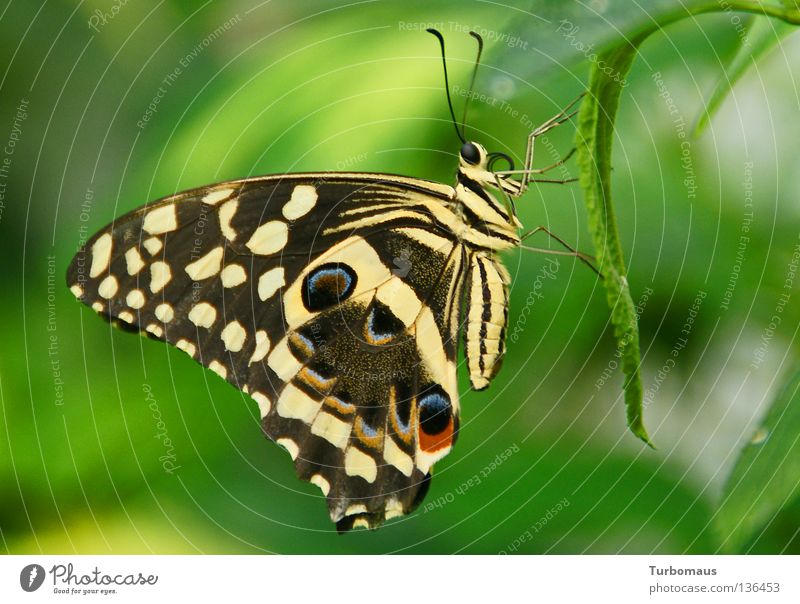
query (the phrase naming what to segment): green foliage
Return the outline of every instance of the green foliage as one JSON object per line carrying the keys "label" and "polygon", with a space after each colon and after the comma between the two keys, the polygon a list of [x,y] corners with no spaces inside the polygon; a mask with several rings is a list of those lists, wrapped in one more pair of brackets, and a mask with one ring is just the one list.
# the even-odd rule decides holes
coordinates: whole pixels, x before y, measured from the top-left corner
{"label": "green foliage", "polygon": [[622,89],[620,83],[628,73],[642,38],[638,38],[605,54],[592,66],[588,94],[580,108],[576,141],[581,186],[583,190],[599,268],[612,314],[611,318],[622,361],[622,369],[625,376],[624,390],[628,425],[634,434],[646,443],[650,444],[642,415],[642,386],[640,374],[639,336],[635,308],[631,295],[611,197],[611,154],[614,135],[614,125]]}
{"label": "green foliage", "polygon": [[748,30],[746,37],[740,38],[740,46],[735,56],[726,67],[724,72],[720,77],[704,110],[697,120],[694,130],[695,137],[700,135],[736,83],[746,72],[753,65],[770,50],[780,43],[783,38],[795,31],[795,26],[788,23],[762,18],[756,18]]}
{"label": "green foliage", "polygon": [[790,505],[800,494],[800,371],[796,371],[770,406],[760,426],[742,451],[727,481],[722,502],[716,513],[715,520],[722,549],[732,552],[742,552],[756,532],[771,523],[780,511]]}

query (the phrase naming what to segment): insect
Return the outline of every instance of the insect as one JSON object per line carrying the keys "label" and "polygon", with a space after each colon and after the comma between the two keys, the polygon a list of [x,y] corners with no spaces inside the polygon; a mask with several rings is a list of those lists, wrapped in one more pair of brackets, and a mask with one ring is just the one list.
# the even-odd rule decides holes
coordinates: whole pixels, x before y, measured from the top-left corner
{"label": "insect", "polygon": [[[462,336],[471,385],[476,391],[486,388],[499,369],[504,354],[510,278],[497,253],[524,245],[511,200],[524,194],[533,176],[550,168],[532,169],[534,139],[573,116],[563,111],[529,134],[524,169],[515,171],[509,157],[467,140],[455,117],[449,93],[443,36],[430,29],[440,42],[450,114],[461,143],[455,187],[392,174],[328,172],[264,176],[219,183],[171,195],[128,213],[94,235],[71,261],[66,282],[76,297],[115,324],[168,342],[252,397],[259,406],[264,434],[290,452],[299,477],[321,488],[338,531],[376,526],[387,519],[411,512],[426,495],[433,465],[452,449],[459,431],[459,397],[456,378],[458,353]],[[503,172],[492,169],[499,159],[511,164]],[[478,39],[473,86],[483,42]],[[570,248],[562,253],[587,258]]]}

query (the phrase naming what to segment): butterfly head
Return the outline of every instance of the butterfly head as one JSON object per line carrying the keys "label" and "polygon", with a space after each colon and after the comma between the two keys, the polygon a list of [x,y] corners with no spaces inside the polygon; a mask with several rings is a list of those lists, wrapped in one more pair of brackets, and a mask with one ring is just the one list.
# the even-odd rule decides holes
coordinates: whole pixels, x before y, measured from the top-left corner
{"label": "butterfly head", "polygon": [[495,166],[498,161],[504,161],[507,165],[502,171],[514,170],[513,160],[507,154],[499,152],[489,153],[481,144],[471,141],[467,141],[462,144],[459,154],[459,174],[486,189],[497,190],[503,198],[515,198],[521,195],[522,191],[521,184],[506,174],[495,171]]}

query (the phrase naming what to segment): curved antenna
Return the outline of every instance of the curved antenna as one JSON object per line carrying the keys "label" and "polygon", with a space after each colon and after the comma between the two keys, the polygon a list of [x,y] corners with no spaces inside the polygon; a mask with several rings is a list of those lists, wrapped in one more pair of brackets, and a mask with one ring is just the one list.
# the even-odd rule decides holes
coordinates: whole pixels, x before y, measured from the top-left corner
{"label": "curved antenna", "polygon": [[444,72],[445,86],[448,104],[452,119],[453,124],[459,139],[462,143],[467,143],[463,135],[459,130],[454,111],[450,94],[449,84],[446,66],[445,53],[445,45],[443,36],[439,31],[433,28],[429,28],[425,30],[434,35],[438,38],[441,48],[442,60]]}
{"label": "curved antenna", "polygon": [[478,50],[472,75],[470,83],[469,90],[464,108],[464,111],[462,121],[462,132],[465,138],[465,132],[467,120],[467,113],[470,103],[478,69],[483,49],[483,39],[479,34],[473,31],[468,33],[478,41]]}

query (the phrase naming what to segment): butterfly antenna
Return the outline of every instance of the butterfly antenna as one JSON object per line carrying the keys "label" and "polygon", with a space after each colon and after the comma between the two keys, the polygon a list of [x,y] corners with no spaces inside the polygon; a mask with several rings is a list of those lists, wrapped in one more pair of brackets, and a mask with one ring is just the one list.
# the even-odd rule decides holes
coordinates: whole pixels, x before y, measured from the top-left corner
{"label": "butterfly antenna", "polygon": [[463,136],[465,139],[465,132],[467,120],[467,114],[475,83],[478,69],[483,49],[483,39],[479,34],[473,31],[468,33],[478,41],[478,50],[473,70],[466,102],[464,108],[463,118],[461,123]]}
{"label": "butterfly antenna", "polygon": [[451,98],[445,58],[445,43],[442,34],[437,30],[433,28],[428,28],[427,31],[437,37],[440,43],[446,91],[448,104],[453,124],[459,139],[463,144],[467,142],[458,127],[458,123],[456,119]]}

